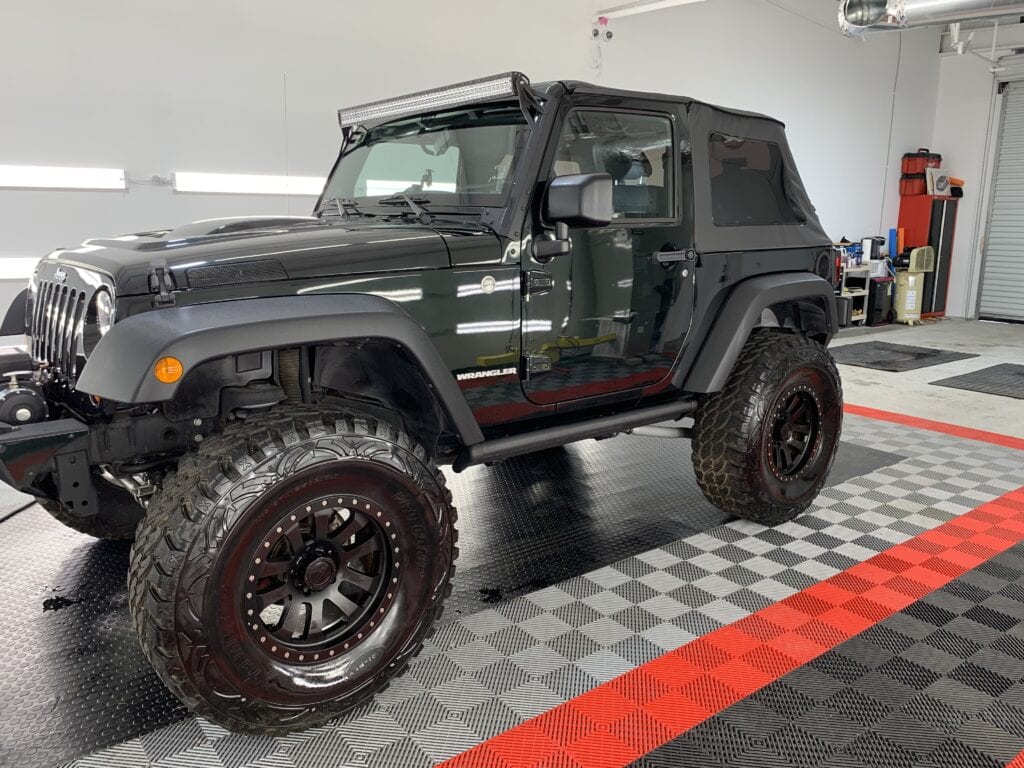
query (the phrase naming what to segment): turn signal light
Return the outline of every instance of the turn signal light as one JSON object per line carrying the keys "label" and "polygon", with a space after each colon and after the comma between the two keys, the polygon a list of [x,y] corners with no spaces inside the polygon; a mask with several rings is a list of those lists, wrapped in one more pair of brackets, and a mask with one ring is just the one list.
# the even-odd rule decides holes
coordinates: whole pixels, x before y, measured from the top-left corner
{"label": "turn signal light", "polygon": [[154,367],[154,376],[161,382],[167,384],[175,383],[182,377],[184,369],[183,364],[175,357],[168,356],[162,358],[157,361]]}

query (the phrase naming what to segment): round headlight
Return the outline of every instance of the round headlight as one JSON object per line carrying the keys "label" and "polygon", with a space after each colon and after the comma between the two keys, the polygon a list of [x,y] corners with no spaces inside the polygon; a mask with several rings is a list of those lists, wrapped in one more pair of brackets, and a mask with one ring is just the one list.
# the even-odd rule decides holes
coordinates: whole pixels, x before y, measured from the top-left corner
{"label": "round headlight", "polygon": [[101,289],[95,294],[94,301],[94,314],[96,327],[101,337],[109,331],[114,322],[114,308],[113,301],[109,292]]}

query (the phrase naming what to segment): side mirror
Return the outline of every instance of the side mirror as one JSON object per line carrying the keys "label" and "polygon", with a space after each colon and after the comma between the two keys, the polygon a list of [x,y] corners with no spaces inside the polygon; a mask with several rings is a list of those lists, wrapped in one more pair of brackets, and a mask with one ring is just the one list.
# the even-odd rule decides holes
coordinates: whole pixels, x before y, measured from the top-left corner
{"label": "side mirror", "polygon": [[548,185],[544,215],[549,222],[563,223],[571,227],[599,227],[608,225],[613,219],[613,184],[611,175],[606,173],[563,175],[554,179]]}
{"label": "side mirror", "polygon": [[538,261],[544,262],[553,257],[570,253],[569,227],[606,227],[613,219],[613,182],[610,174],[603,173],[567,175],[555,178],[548,184],[544,208],[544,219],[555,224],[555,233],[534,241],[533,254]]}

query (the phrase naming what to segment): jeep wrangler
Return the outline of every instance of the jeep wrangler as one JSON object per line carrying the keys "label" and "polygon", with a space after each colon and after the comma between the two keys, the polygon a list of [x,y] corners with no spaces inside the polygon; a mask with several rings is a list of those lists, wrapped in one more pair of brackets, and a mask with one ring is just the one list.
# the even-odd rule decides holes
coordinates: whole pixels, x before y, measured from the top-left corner
{"label": "jeep wrangler", "polygon": [[630,433],[691,438],[695,477],[706,497],[725,512],[771,526],[807,509],[825,481],[836,451],[842,420],[841,380],[826,347],[838,326],[830,247],[798,174],[780,122],[675,96],[615,90],[574,81],[531,84],[521,73],[512,73],[341,110],[342,146],[312,215],[213,220],[88,242],[43,257],[14,311],[33,363],[0,394],[0,476],[70,527],[93,536],[134,540],[128,577],[130,610],[144,652],[165,684],[191,709],[232,730],[275,734],[323,722],[369,699],[405,670],[439,619],[458,557],[455,508],[439,465],[462,469],[581,440]]}

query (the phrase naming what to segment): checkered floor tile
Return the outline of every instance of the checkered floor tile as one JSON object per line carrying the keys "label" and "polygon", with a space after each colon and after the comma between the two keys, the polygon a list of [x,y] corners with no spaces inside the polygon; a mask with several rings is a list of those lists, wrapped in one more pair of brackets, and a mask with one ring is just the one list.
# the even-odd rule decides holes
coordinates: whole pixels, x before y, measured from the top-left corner
{"label": "checkered floor tile", "polygon": [[[843,438],[908,457],[903,461],[827,489],[808,514],[772,530],[744,521],[731,522],[449,623],[440,630],[408,673],[370,705],[326,726],[280,739],[244,740],[201,720],[189,720],[80,759],[77,766],[157,765],[252,766],[426,766],[440,762],[664,653],[772,604],[1018,487],[1024,474],[1024,452],[857,417],[847,417]],[[782,735],[769,746],[778,751]]]}
{"label": "checkered floor tile", "polygon": [[753,765],[804,766],[808,768],[890,768],[900,766],[934,768],[1000,768],[1024,749],[1024,545],[1018,545],[731,707],[635,762],[636,768],[718,768]]}

